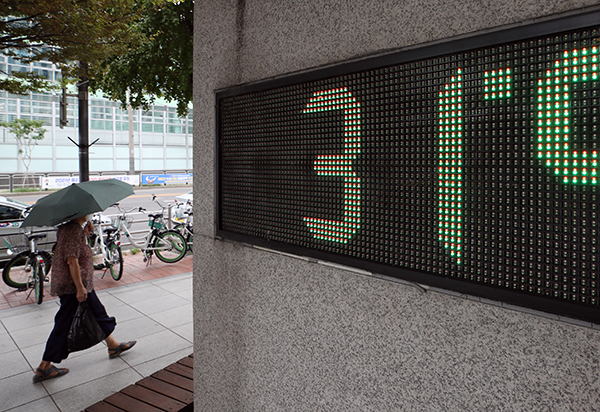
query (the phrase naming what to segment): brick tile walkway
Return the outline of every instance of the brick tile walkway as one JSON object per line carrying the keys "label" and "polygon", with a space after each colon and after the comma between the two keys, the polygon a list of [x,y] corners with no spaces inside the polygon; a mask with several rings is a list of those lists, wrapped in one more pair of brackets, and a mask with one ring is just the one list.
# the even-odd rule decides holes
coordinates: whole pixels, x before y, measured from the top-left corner
{"label": "brick tile walkway", "polygon": [[[124,269],[122,278],[118,281],[113,280],[108,272],[102,279],[103,270],[95,271],[95,278],[94,282],[95,290],[97,291],[134,283],[166,277],[179,274],[191,272],[193,263],[193,257],[189,254],[180,261],[172,264],[162,262],[154,257],[150,266],[143,262],[143,257],[140,252],[134,255],[128,254],[124,256]],[[33,293],[27,300],[27,296],[31,290],[20,292],[15,289],[8,286],[0,279],[0,310],[36,303]],[[57,298],[50,295],[50,283],[45,286],[44,297],[44,301],[52,300]]]}

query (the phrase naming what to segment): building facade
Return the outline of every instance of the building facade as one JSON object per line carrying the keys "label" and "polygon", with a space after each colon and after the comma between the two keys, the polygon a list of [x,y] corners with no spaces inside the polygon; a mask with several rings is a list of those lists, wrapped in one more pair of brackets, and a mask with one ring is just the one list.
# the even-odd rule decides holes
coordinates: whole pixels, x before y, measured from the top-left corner
{"label": "building facade", "polygon": [[[47,130],[45,138],[33,149],[30,173],[75,173],[79,171],[78,149],[68,138],[78,142],[78,100],[76,96],[67,97],[67,127],[59,128],[59,95],[54,93],[33,93],[23,96],[0,92],[0,120],[9,122],[18,118],[42,121]],[[136,171],[169,171],[189,170],[193,167],[192,144],[192,111],[184,118],[178,117],[175,106],[158,101],[147,111],[139,109],[133,111],[133,121]],[[104,98],[100,95],[91,95],[89,99],[89,142],[99,139],[90,149],[90,172],[122,171],[126,173],[129,169],[129,120],[127,110],[121,108],[120,104]],[[25,168],[20,159],[15,138],[6,128],[0,128],[0,173],[25,173]],[[33,71],[53,81],[60,81],[60,71],[49,62],[38,62],[24,66],[10,57],[0,56],[0,69],[9,73],[16,71]]]}

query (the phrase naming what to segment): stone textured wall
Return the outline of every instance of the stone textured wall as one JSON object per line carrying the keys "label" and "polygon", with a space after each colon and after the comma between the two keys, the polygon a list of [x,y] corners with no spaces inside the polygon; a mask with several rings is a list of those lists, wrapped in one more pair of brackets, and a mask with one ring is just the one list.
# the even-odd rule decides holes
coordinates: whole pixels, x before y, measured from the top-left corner
{"label": "stone textured wall", "polygon": [[195,322],[195,407],[197,411],[482,411],[591,411],[600,409],[600,328],[575,325],[447,294],[420,291],[414,287],[231,242],[215,239],[214,161],[215,157],[215,90],[473,33],[524,24],[563,14],[582,12],[582,8],[599,6],[596,0],[466,0],[462,2],[402,0],[351,1],[347,0],[196,0],[194,128],[195,200],[194,312]]}

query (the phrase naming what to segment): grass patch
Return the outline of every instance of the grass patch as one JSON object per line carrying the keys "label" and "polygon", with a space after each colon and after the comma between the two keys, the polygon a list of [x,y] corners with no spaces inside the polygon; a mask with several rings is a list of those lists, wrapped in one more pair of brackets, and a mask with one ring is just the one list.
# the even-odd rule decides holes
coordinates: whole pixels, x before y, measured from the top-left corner
{"label": "grass patch", "polygon": [[34,192],[38,192],[42,190],[38,188],[31,188],[25,187],[27,188],[16,188],[12,191],[15,193],[19,193]]}

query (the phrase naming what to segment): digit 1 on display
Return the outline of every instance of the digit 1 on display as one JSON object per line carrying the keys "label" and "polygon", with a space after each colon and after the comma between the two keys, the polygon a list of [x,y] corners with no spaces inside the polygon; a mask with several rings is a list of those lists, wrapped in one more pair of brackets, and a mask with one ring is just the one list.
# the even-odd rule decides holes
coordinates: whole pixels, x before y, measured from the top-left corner
{"label": "digit 1 on display", "polygon": [[462,223],[462,178],[463,140],[462,89],[462,70],[458,69],[457,74],[451,78],[451,81],[444,86],[444,90],[439,92],[438,107],[438,203],[438,238],[450,252],[451,256],[456,258],[457,263],[461,263]]}

